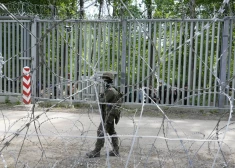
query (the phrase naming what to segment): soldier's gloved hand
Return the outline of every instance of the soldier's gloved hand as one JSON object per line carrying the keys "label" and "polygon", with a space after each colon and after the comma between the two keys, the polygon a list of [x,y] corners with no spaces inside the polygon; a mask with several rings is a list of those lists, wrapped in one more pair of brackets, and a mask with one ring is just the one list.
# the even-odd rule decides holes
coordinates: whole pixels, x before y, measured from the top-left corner
{"label": "soldier's gloved hand", "polygon": [[117,125],[120,119],[120,115],[119,118],[117,115],[115,118],[115,124]]}
{"label": "soldier's gloved hand", "polygon": [[120,119],[120,110],[116,110],[115,120],[115,124],[119,124],[118,123]]}
{"label": "soldier's gloved hand", "polygon": [[100,98],[104,97],[104,93],[100,93],[99,96]]}

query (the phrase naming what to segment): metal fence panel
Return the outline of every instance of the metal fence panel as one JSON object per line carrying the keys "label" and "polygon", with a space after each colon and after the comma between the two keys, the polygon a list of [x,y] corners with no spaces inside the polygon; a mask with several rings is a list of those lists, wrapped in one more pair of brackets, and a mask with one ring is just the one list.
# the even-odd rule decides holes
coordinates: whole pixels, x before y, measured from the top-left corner
{"label": "metal fence panel", "polygon": [[[117,20],[95,21],[71,20],[64,21],[52,20],[45,20],[35,19],[36,24],[34,32],[39,40],[36,46],[36,66],[38,70],[36,74],[36,81],[34,87],[36,87],[36,97],[40,99],[62,99],[68,97],[70,101],[95,100],[95,87],[89,79],[96,73],[100,71],[113,71],[117,72],[115,83],[125,94],[125,101],[131,103],[139,103],[143,101],[141,89],[143,86],[147,96],[146,103],[153,103],[182,105],[205,106],[218,106],[219,89],[218,80],[221,66],[219,66],[223,55],[221,48],[224,42],[221,40],[224,24],[224,20],[217,20],[216,22],[212,20],[166,20],[162,19],[150,20]],[[5,20],[0,20],[0,41],[3,45],[0,46],[0,51],[7,62],[4,65],[3,71],[6,76],[11,79],[15,79],[21,75],[24,66],[31,66],[32,46],[33,46],[30,34],[32,23],[28,20],[20,20],[20,22]],[[234,93],[231,88],[235,85],[233,78],[235,69],[235,47],[233,41],[233,18],[228,21],[229,31],[229,37],[226,51],[228,52],[228,61],[225,65],[227,70],[225,80],[231,80],[230,89],[224,91],[234,97]],[[6,78],[0,78],[1,93],[21,93],[21,89],[20,80],[9,80]],[[98,87],[98,91],[102,91],[103,87]],[[225,105],[230,104],[226,98]]]}
{"label": "metal fence panel", "polygon": [[[93,86],[93,82],[89,81],[89,78],[97,72],[110,70],[118,72],[119,60],[118,52],[117,52],[120,45],[119,26],[120,23],[116,21],[99,22],[73,21],[58,22],[38,20],[39,38],[45,37],[41,41],[42,48],[38,56],[40,57],[38,65],[41,61],[42,65],[38,78],[38,82],[41,86],[38,90],[38,97],[44,99],[60,99],[68,97],[70,101],[79,101],[87,99],[91,100],[95,100],[95,91]],[[52,28],[55,23],[57,25]]]}
{"label": "metal fence panel", "polygon": [[[141,27],[137,32],[133,31],[136,23],[136,21],[129,21],[130,30],[129,35],[128,54],[127,58],[128,64],[133,67],[128,67],[128,81],[127,85],[135,85],[137,90],[144,86],[147,88],[146,92],[149,96],[153,96],[150,88],[154,88],[155,92],[157,92],[157,102],[163,104],[193,105],[200,106],[216,106],[218,96],[214,91],[218,91],[215,86],[217,73],[218,68],[218,55],[220,45],[221,31],[220,29],[221,21],[215,22],[211,20],[188,20],[182,21],[160,20],[148,21],[138,20]],[[129,86],[127,89],[129,102],[139,102],[140,95],[134,92],[132,93]],[[157,61],[158,56],[160,60],[156,73],[158,78],[157,80],[154,75],[151,74],[151,69],[156,69]],[[137,73],[135,76],[129,69],[134,68],[137,63],[138,67]],[[132,40],[139,42],[139,45],[135,46]],[[130,97],[136,97],[137,100],[130,100]],[[154,51],[151,47],[152,43],[154,46]],[[139,39],[134,37],[139,34]],[[146,102],[151,102],[148,98]],[[151,36],[153,36],[152,41],[150,40]],[[131,79],[135,82],[130,83]],[[218,35],[214,35],[216,31]],[[158,82],[161,84],[158,86]],[[137,49],[138,53],[135,52]],[[134,58],[139,58],[135,60]]]}
{"label": "metal fence panel", "polygon": [[31,41],[30,37],[31,25],[30,20],[21,20],[17,21],[13,20],[0,20],[0,52],[5,62],[2,69],[3,73],[3,78],[0,78],[0,94],[3,95],[7,96],[16,95],[21,95],[22,91],[21,80],[20,76],[22,75],[22,71],[24,66],[29,66],[30,68],[31,61],[31,57],[30,53],[31,49]]}

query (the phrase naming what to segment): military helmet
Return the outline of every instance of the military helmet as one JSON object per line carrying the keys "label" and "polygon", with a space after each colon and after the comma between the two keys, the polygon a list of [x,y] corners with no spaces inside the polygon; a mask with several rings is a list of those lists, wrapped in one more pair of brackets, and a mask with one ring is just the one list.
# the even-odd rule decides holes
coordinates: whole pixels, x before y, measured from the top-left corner
{"label": "military helmet", "polygon": [[112,80],[114,79],[114,77],[113,73],[109,72],[104,72],[102,76],[102,78],[108,78]]}

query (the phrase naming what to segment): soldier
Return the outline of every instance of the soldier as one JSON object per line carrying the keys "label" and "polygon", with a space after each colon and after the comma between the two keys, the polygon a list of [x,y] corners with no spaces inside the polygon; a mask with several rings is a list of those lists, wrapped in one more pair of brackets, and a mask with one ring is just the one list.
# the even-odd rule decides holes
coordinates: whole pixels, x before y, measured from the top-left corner
{"label": "soldier", "polygon": [[[112,73],[108,72],[107,72],[103,74],[102,79],[104,80],[106,87],[105,85],[105,90],[103,94],[102,93],[99,99],[101,103],[113,103],[111,104],[102,104],[101,107],[102,118],[103,120],[105,132],[109,134],[111,136],[115,136],[116,134],[114,123],[117,124],[120,118],[120,104],[122,100],[119,98],[121,98],[120,94],[114,86],[112,85],[114,77]],[[104,137],[104,133],[102,125],[102,121],[98,128],[97,133],[97,137],[98,137],[95,145],[95,149],[85,155],[90,158],[96,157],[100,157],[100,151],[103,146],[105,141]],[[112,137],[112,142],[113,150],[109,152],[109,156],[119,156],[119,152],[118,137]]]}

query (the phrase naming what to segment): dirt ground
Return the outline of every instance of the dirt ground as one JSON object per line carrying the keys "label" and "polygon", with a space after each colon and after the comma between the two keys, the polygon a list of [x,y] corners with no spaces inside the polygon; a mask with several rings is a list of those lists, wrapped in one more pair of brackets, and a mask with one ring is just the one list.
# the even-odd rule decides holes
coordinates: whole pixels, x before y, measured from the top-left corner
{"label": "dirt ground", "polygon": [[[1,105],[0,130],[0,150],[1,154],[0,161],[0,167],[4,167],[11,168],[15,167],[60,168],[97,168],[110,167],[119,168],[128,167],[151,168],[160,167],[169,168],[173,167],[182,168],[187,167],[204,168],[211,167],[220,168],[235,167],[235,149],[231,139],[235,138],[234,128],[233,123],[235,118],[232,118],[227,135],[229,139],[220,145],[216,140],[224,135],[229,114],[229,110],[208,110],[186,109],[163,107],[165,117],[159,109],[146,106],[141,114],[141,108],[134,108],[124,107],[122,111],[122,117],[120,122],[116,127],[119,134],[120,150],[120,157],[108,157],[107,152],[111,149],[110,140],[107,138],[105,145],[101,152],[101,157],[97,158],[86,158],[85,154],[94,148],[96,130],[99,123],[99,113],[98,109],[85,106],[72,108],[54,108],[41,115],[47,109],[42,107],[36,108],[34,117],[40,115],[39,118],[26,127],[32,116],[23,106],[11,106]],[[136,138],[132,138],[138,128],[138,135]],[[176,125],[173,128],[167,117]]]}

